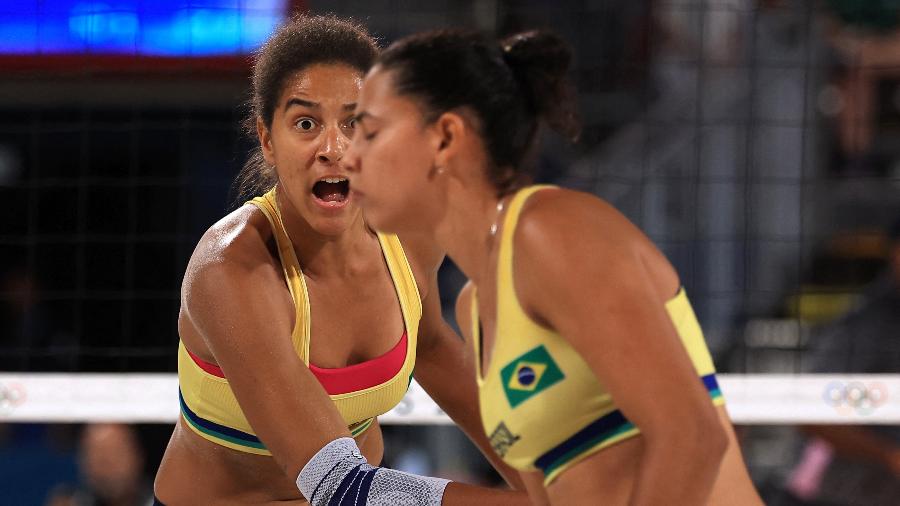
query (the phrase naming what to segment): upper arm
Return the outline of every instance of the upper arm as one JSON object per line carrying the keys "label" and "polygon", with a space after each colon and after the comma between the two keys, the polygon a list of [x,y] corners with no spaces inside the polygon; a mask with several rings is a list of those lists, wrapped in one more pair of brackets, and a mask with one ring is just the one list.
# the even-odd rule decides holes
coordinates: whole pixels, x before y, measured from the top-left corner
{"label": "upper arm", "polygon": [[432,238],[426,235],[405,235],[401,240],[414,268],[420,293],[423,294],[421,319],[419,323],[417,349],[416,378],[427,382],[428,371],[435,368],[457,367],[464,363],[465,359],[460,340],[444,319],[438,283],[438,272],[445,255]]}
{"label": "upper arm", "polygon": [[[423,303],[423,311],[419,326],[415,375],[418,382],[439,406],[471,437],[482,432],[474,379],[474,367],[464,344],[443,318],[437,279],[438,266],[432,265],[426,270],[425,289],[420,291],[426,294]],[[454,382],[446,382],[447,377],[457,378]]]}
{"label": "upper arm", "polygon": [[469,348],[471,348],[471,341],[474,337],[472,333],[471,311],[472,297],[474,290],[474,284],[468,280],[458,294],[455,306],[455,313],[456,321],[464,340],[469,344]]}
{"label": "upper arm", "polygon": [[[435,402],[464,432],[512,487],[519,490],[523,488],[522,481],[516,472],[502,461],[491,448],[481,423],[474,365],[470,349],[450,327],[443,318],[437,274],[444,253],[428,245],[427,240],[411,247],[414,252],[424,253],[431,263],[422,270],[428,273],[425,282],[422,319],[419,328],[415,377],[419,383]],[[468,292],[468,283],[462,293]],[[464,322],[457,320],[462,327]],[[446,380],[454,377],[454,381]]]}
{"label": "upper arm", "polygon": [[333,439],[349,434],[342,418],[327,395],[294,350],[291,339],[292,305],[285,304],[277,288],[284,286],[279,270],[267,263],[268,251],[261,240],[258,245],[244,239],[244,244],[199,248],[189,266],[183,289],[183,306],[192,324],[202,338],[225,375],[243,413],[254,430],[291,479],[319,449]]}
{"label": "upper arm", "polygon": [[422,313],[419,325],[417,355],[431,346],[432,336],[441,331],[441,327],[446,324],[443,318],[439,290],[437,281],[439,269],[445,257],[445,253],[440,248],[431,236],[424,234],[406,234],[399,238],[415,275],[419,291],[422,297]]}
{"label": "upper arm", "polygon": [[539,471],[531,472],[521,471],[518,474],[523,484],[524,489],[527,491],[531,503],[535,506],[549,506],[550,502],[544,483],[544,474]]}
{"label": "upper arm", "polygon": [[559,332],[581,355],[622,412],[646,433],[662,430],[678,430],[688,425],[717,419],[714,408],[666,311],[658,281],[648,270],[646,252],[649,241],[620,214],[598,199],[574,192],[552,192],[524,209],[515,236],[515,288],[526,309],[539,320]]}

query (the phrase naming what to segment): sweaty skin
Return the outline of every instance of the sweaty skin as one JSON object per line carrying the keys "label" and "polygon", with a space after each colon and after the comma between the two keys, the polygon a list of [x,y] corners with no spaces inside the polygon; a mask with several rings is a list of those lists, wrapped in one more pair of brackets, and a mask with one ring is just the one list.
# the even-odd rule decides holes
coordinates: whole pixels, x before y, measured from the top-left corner
{"label": "sweaty skin", "polygon": [[[594,196],[566,190],[548,189],[533,195],[526,204],[514,235],[514,282],[516,295],[530,319],[560,334],[580,354],[623,413],[642,433],[603,450],[575,464],[545,488],[541,473],[521,473],[534,504],[588,504],[648,506],[662,504],[762,505],[748,475],[726,410],[712,406],[663,304],[677,293],[680,283],[675,270],[644,234],[610,206]],[[440,114],[432,121],[414,96],[396,94],[392,71],[376,65],[366,78],[357,107],[358,127],[346,158],[352,185],[371,224],[383,231],[429,233],[476,287],[483,330],[482,364],[490,364],[496,324],[496,269],[499,240],[489,231],[503,219],[497,205],[509,195],[500,195],[486,174],[491,161],[475,111],[463,106]],[[458,301],[457,321],[467,335],[470,296],[464,291]]]}
{"label": "sweaty skin", "polygon": [[[154,483],[156,496],[168,506],[203,504],[306,504],[294,482],[301,468],[325,444],[350,432],[328,395],[293,350],[290,333],[297,322],[269,222],[258,208],[247,204],[213,225],[200,240],[189,262],[182,287],[182,303],[178,321],[179,334],[186,348],[203,360],[220,366],[249,422],[273,456],[269,457],[234,451],[199,437],[179,418]],[[259,122],[259,138],[267,162],[276,168],[279,180],[276,199],[307,283],[311,312],[310,362],[322,368],[344,367],[380,356],[395,346],[404,329],[398,298],[375,234],[370,229],[351,195],[339,203],[324,203],[311,192],[317,181],[346,175],[341,160],[354,126],[351,117],[362,76],[356,69],[340,64],[317,64],[294,74],[284,86],[270,128]],[[444,255],[430,239],[407,233],[400,238],[417,282],[424,309],[420,324],[415,377],[443,409],[466,431],[484,452],[490,447],[481,433],[474,382],[446,382],[445,377],[470,378],[471,362],[462,343],[442,319],[435,275]],[[522,493],[485,489],[452,482],[446,490],[444,504],[469,504],[480,501],[495,504],[524,504],[528,498]],[[377,422],[357,438],[357,443],[370,464],[379,465],[383,452],[382,432]],[[517,487],[523,486],[514,472],[494,458],[495,465]]]}

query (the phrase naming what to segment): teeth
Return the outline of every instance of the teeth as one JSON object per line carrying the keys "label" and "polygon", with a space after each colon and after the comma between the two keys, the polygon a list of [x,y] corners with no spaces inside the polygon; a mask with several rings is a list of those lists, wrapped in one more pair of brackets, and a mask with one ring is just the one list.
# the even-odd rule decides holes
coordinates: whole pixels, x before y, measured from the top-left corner
{"label": "teeth", "polygon": [[345,178],[324,178],[324,181],[328,183],[339,183],[347,181],[347,179]]}

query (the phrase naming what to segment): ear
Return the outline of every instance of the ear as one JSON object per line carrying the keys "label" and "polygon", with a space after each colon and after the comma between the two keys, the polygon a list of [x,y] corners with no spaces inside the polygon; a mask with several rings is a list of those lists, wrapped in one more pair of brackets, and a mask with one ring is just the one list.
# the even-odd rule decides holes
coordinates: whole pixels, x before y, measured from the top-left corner
{"label": "ear", "polygon": [[271,166],[275,166],[275,159],[271,133],[269,129],[265,125],[261,118],[257,117],[256,124],[258,137],[260,144],[262,154],[267,164]]}
{"label": "ear", "polygon": [[444,113],[437,119],[433,125],[433,130],[435,134],[435,165],[439,167],[448,167],[452,161],[462,149],[466,138],[469,133],[468,126],[463,118],[459,113],[450,111]]}

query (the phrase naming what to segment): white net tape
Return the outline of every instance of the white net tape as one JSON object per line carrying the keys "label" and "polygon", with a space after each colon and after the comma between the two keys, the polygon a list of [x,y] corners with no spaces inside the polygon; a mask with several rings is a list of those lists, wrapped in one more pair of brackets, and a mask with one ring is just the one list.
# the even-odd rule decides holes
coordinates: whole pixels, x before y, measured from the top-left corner
{"label": "white net tape", "polygon": [[[732,418],[737,424],[900,424],[900,375],[762,374],[719,374],[718,380]],[[173,374],[28,374],[0,373],[0,422],[82,422],[115,421],[138,423],[173,423],[179,414],[177,377]],[[404,400],[393,410],[379,418],[383,424],[448,424],[452,423],[417,383],[413,382]]]}

